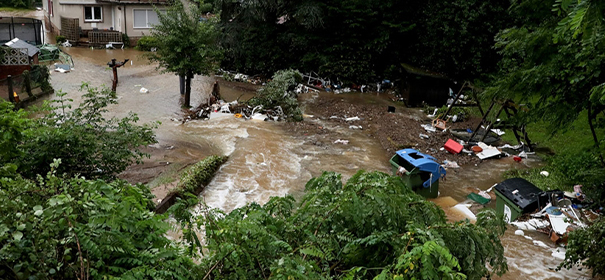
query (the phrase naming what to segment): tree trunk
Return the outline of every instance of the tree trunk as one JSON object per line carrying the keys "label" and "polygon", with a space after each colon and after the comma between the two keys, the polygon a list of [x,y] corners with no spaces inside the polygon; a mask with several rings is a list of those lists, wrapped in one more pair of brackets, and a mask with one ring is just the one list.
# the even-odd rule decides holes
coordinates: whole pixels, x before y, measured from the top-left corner
{"label": "tree trunk", "polygon": [[191,86],[191,79],[193,75],[191,72],[188,72],[187,77],[186,75],[185,88],[186,86],[185,93],[184,104],[183,106],[187,108],[191,107],[190,104]]}
{"label": "tree trunk", "polygon": [[593,123],[593,118],[596,118],[596,115],[598,115],[599,111],[598,111],[593,114],[592,111],[592,105],[588,106],[588,121],[595,145],[596,148],[599,155],[600,160],[602,165],[605,166],[605,161],[603,157],[599,148],[600,148],[599,141],[597,137],[595,129]]}
{"label": "tree trunk", "polygon": [[185,76],[181,75],[179,75],[180,92],[181,95],[184,95],[185,93]]}

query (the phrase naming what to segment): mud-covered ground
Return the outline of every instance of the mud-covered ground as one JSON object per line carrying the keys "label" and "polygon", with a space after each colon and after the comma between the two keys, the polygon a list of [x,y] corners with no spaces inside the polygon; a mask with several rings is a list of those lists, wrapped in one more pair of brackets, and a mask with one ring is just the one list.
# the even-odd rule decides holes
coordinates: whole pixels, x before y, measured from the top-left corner
{"label": "mud-covered ground", "polygon": [[[387,155],[392,156],[395,151],[406,148],[412,148],[435,157],[441,164],[444,160],[455,161],[460,165],[475,164],[481,162],[476,156],[462,153],[455,155],[441,149],[448,139],[458,140],[449,133],[449,129],[468,128],[475,129],[479,122],[480,118],[472,118],[463,122],[448,123],[448,130],[444,132],[438,131],[433,133],[425,130],[421,125],[430,124],[432,120],[418,109],[408,108],[399,105],[391,104],[387,101],[381,102],[358,102],[362,97],[352,101],[342,94],[340,99],[323,93],[306,102],[306,116],[303,122],[288,124],[289,129],[300,135],[307,136],[315,135],[319,137],[312,138],[316,145],[327,145],[333,143],[339,137],[325,127],[337,126],[352,129],[351,126],[361,127],[364,132],[378,141]],[[396,106],[396,112],[390,114],[387,110],[387,106]],[[374,100],[378,98],[372,93],[366,94],[368,100]],[[350,121],[344,119],[358,116],[360,120]],[[421,138],[420,134],[429,135],[428,139]]]}

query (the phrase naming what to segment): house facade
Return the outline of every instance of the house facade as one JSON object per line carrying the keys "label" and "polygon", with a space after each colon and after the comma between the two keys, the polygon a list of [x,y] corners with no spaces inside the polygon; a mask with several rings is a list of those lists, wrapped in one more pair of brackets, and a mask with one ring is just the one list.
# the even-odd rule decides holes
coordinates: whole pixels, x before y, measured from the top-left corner
{"label": "house facade", "polygon": [[[131,39],[131,43],[135,43],[141,36],[149,35],[152,26],[159,23],[158,17],[154,9],[154,6],[161,10],[167,5],[167,0],[138,1],[140,0],[43,0],[43,9],[45,13],[45,23],[50,28],[53,33],[64,36],[71,41],[77,41],[81,38],[91,38],[90,33],[103,33],[107,34],[118,33],[121,39],[121,34],[126,34]],[[118,38],[118,36],[113,36],[113,38]]]}

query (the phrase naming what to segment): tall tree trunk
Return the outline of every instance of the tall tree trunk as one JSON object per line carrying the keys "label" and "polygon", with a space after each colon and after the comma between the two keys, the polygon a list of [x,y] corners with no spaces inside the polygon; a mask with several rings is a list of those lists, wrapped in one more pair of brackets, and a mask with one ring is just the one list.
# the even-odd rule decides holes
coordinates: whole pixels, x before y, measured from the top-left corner
{"label": "tall tree trunk", "polygon": [[185,93],[185,76],[181,75],[179,75],[180,92],[181,95],[184,95]]}
{"label": "tall tree trunk", "polygon": [[188,108],[191,107],[190,104],[191,86],[191,79],[193,75],[192,72],[189,71],[187,74],[185,84],[185,88],[186,86],[185,92],[184,107]]}
{"label": "tall tree trunk", "polygon": [[598,111],[593,114],[592,110],[592,106],[588,106],[588,121],[595,145],[596,148],[599,155],[600,160],[602,165],[605,166],[605,161],[600,150],[599,140],[598,140],[595,129],[593,123],[593,118],[596,118],[596,115],[600,112]]}

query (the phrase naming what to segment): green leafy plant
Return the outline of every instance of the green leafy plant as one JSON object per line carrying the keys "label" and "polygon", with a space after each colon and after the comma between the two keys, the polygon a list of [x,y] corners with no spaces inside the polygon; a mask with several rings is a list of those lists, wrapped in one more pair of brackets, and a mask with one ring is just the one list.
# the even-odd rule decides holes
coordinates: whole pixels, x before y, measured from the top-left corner
{"label": "green leafy plant", "polygon": [[181,177],[180,181],[177,186],[172,192],[176,192],[180,196],[185,197],[185,193],[192,193],[196,195],[195,190],[199,188],[204,185],[208,184],[213,177],[216,172],[220,167],[228,158],[220,156],[212,155],[207,157],[203,160],[190,167],[185,171]]}
{"label": "green leafy plant", "polygon": [[280,70],[275,73],[271,81],[270,81],[262,88],[257,93],[257,95],[249,100],[248,104],[252,106],[261,106],[265,109],[275,110],[278,106],[282,109],[288,120],[295,121],[302,121],[302,112],[299,107],[297,95],[294,91],[295,86],[302,81],[302,74],[296,70]]}
{"label": "green leafy plant", "polygon": [[[139,118],[135,114],[131,114],[121,119],[104,117],[108,105],[117,103],[115,95],[106,86],[98,89],[84,83],[80,89],[84,91],[82,103],[76,108],[71,109],[71,99],[65,99],[66,94],[61,92],[57,93],[58,99],[45,103],[41,110],[43,114],[40,118],[30,120],[28,127],[23,127],[20,132],[21,138],[12,144],[11,157],[3,159],[2,164],[18,164],[20,174],[27,178],[34,178],[39,174],[46,174],[49,170],[49,166],[54,159],[61,158],[63,163],[56,170],[59,174],[80,175],[90,178],[99,178],[112,179],[130,165],[141,160],[146,154],[141,151],[140,147],[155,142],[152,130],[154,124],[141,126],[135,125]],[[4,106],[3,111],[7,111],[10,107]]]}
{"label": "green leafy plant", "polygon": [[600,275],[605,275],[605,250],[603,250],[605,243],[605,219],[601,216],[594,224],[587,228],[581,228],[571,231],[569,234],[565,261],[559,265],[558,269],[565,268],[569,269],[576,265],[580,264],[592,269],[593,276]]}
{"label": "green leafy plant", "polygon": [[130,47],[130,40],[129,36],[125,33],[123,33],[122,36],[122,41],[124,45],[124,47]]}
{"label": "green leafy plant", "polygon": [[154,37],[150,36],[142,36],[137,42],[136,49],[142,51],[151,51],[152,48],[157,48],[157,41]]}
{"label": "green leafy plant", "polygon": [[0,250],[0,278],[7,279],[200,279],[200,273],[193,261],[184,255],[184,248],[166,237],[166,233],[171,227],[165,220],[166,216],[154,215],[150,192],[145,185],[131,185],[123,181],[108,182],[58,176],[56,171],[62,160],[56,160],[51,165],[51,171],[45,176],[39,176],[34,180],[24,179],[18,176],[12,178],[4,177],[0,179]]}
{"label": "green leafy plant", "polygon": [[253,203],[226,214],[215,209],[203,208],[204,215],[190,222],[205,228],[207,246],[201,265],[208,279],[447,279],[480,279],[493,273],[501,275],[507,270],[506,260],[503,255],[504,250],[499,239],[506,229],[503,219],[490,210],[479,213],[476,225],[466,221],[454,223],[448,223],[442,210],[431,202],[425,200],[403,184],[401,179],[384,173],[360,171],[343,185],[340,175],[332,172],[325,172],[319,177],[311,179],[305,187],[306,193],[298,204],[291,196],[271,198],[264,206]]}
{"label": "green leafy plant", "polygon": [[57,44],[61,44],[63,43],[67,40],[65,36],[57,35],[55,38]]}

